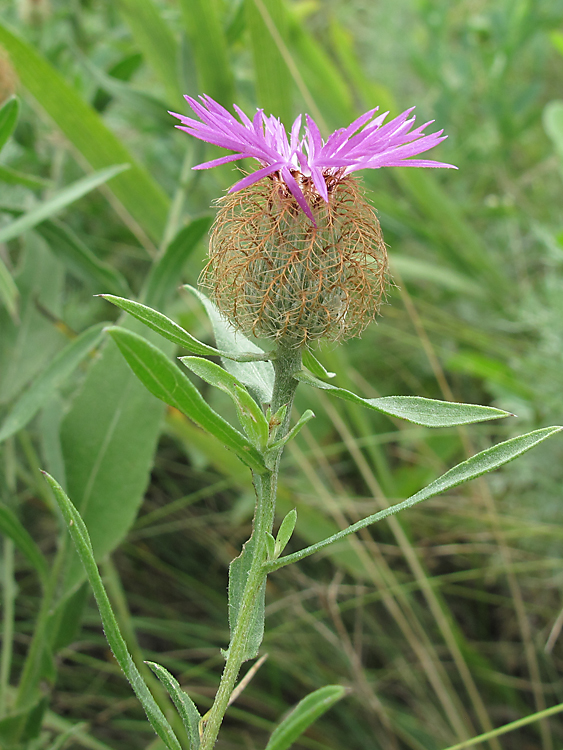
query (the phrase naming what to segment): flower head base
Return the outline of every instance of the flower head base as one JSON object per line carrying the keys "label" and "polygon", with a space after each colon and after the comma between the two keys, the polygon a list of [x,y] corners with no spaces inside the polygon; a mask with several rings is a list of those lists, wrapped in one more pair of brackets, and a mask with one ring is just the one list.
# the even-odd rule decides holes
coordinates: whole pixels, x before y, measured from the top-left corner
{"label": "flower head base", "polygon": [[448,163],[409,158],[434,147],[446,138],[441,131],[427,135],[422,132],[432,121],[412,130],[416,117],[409,117],[414,108],[409,109],[385,124],[386,112],[373,119],[378,108],[371,109],[347,127],[336,131],[324,142],[315,121],[306,114],[305,136],[300,136],[302,120],[301,115],[294,121],[289,138],[281,121],[273,116],[265,117],[263,110],[257,110],[252,122],[243,111],[235,105],[240,122],[223,107],[208,96],[200,97],[201,103],[186,95],[186,100],[200,121],[170,112],[183,123],[177,127],[199,139],[236,152],[231,155],[198,165],[193,169],[205,169],[245,158],[254,158],[261,164],[261,168],[245,177],[231,187],[230,192],[236,192],[272,174],[276,174],[283,181],[301,209],[314,222],[313,212],[300,183],[305,177],[323,200],[328,203],[327,181],[342,178],[359,169],[399,166],[456,168]]}
{"label": "flower head base", "polygon": [[176,126],[197,138],[236,152],[193,168],[204,169],[249,157],[259,161],[260,168],[237,182],[223,199],[212,231],[209,262],[201,278],[221,312],[244,333],[272,339],[284,347],[302,347],[319,338],[338,340],[359,334],[377,314],[386,287],[387,255],[376,214],[364,197],[353,174],[356,170],[389,166],[452,167],[440,162],[412,158],[443,141],[442,131],[427,135],[423,132],[429,123],[413,129],[414,119],[408,110],[384,125],[387,112],[374,118],[377,109],[371,110],[324,141],[315,122],[307,115],[303,136],[301,115],[294,122],[289,137],[280,121],[258,110],[252,121],[235,105],[239,120],[206,95],[200,101],[185,97],[199,121],[173,113],[183,124]]}

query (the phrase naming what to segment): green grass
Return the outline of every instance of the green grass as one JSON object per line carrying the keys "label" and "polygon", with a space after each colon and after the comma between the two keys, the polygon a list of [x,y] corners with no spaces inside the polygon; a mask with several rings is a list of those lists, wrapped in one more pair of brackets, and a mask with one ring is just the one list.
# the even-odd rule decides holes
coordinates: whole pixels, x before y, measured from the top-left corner
{"label": "green grass", "polygon": [[[208,93],[251,112],[257,105],[285,117],[309,110],[329,130],[346,125],[356,114],[378,104],[395,114],[416,103],[419,121],[431,119],[450,136],[434,157],[459,165],[459,172],[389,169],[364,174],[364,184],[380,216],[396,279],[381,317],[360,339],[315,352],[340,385],[368,397],[401,394],[488,404],[514,412],[518,419],[432,433],[300,387],[296,411],[312,408],[316,415],[286,453],[280,493],[279,521],[292,506],[299,512],[292,552],[415,492],[462,458],[499,440],[563,420],[561,364],[563,360],[563,233],[560,143],[542,119],[546,105],[559,97],[563,58],[557,44],[563,19],[562,0],[345,2],[176,3],[160,0],[109,3],[52,1],[44,22],[27,23],[4,1],[0,42],[10,50],[21,84],[22,109],[17,128],[0,155],[0,165],[41,180],[37,185],[0,183],[0,207],[29,211],[93,170],[130,160],[135,166],[70,206],[57,218],[102,264],[52,248],[54,233],[29,231],[0,248],[0,259],[17,287],[0,307],[0,425],[18,399],[76,334],[101,321],[114,321],[117,312],[99,298],[101,270],[139,295],[171,240],[192,220],[213,214],[212,204],[235,179],[232,167],[193,173],[189,167],[219,154],[166,124],[165,110],[186,111],[180,93]],[[228,714],[217,748],[261,749],[280,715],[314,689],[337,682],[353,689],[294,745],[315,750],[438,750],[562,702],[561,588],[562,448],[557,438],[495,474],[409,511],[271,576],[267,592],[266,661]],[[81,361],[27,426],[0,445],[0,498],[19,518],[52,566],[59,539],[57,516],[38,467],[63,480],[91,515],[94,537],[112,526],[111,571],[122,579],[111,590],[130,649],[169,668],[204,713],[210,706],[223,663],[219,648],[227,646],[227,567],[250,533],[253,488],[242,464],[177,413],[164,413],[143,390],[130,394],[127,376],[109,347]],[[159,747],[132,692],[109,653],[92,599],[69,559],[73,578],[59,584],[56,595],[75,594],[48,625],[53,662],[38,665],[42,677],[28,703],[45,692],[49,705],[35,749],[48,748],[68,723],[87,723],[64,747],[130,750]],[[0,670],[0,719],[11,706],[40,609],[40,579],[26,558],[3,538],[4,634],[9,636],[10,595],[16,593],[12,663]],[[201,240],[179,267],[162,263],[154,275],[170,289],[160,308],[196,336],[213,342],[199,303],[175,291],[181,283],[196,283],[206,253]],[[481,743],[480,748],[559,750],[563,743],[561,720],[556,716]],[[100,467],[93,462],[115,430],[134,455],[129,476],[115,446]],[[216,408],[230,415],[226,396],[201,387]],[[95,399],[107,399],[108,415],[102,414]],[[3,210],[2,227],[13,218]]]}

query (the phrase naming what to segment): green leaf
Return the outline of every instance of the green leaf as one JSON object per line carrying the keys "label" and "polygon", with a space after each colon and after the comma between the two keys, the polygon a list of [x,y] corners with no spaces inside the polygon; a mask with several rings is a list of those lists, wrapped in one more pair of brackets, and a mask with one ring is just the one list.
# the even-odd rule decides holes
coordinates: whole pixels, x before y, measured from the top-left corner
{"label": "green leaf", "polygon": [[383,413],[393,417],[398,417],[419,425],[430,427],[449,427],[515,415],[493,407],[442,401],[412,396],[394,396],[368,399],[364,399],[349,391],[321,381],[305,372],[301,371],[294,376],[297,380],[329,392],[333,395],[343,399]]}
{"label": "green leaf", "polygon": [[215,412],[206,402],[187,376],[157,348],[141,337],[124,329],[115,327],[107,329],[133,371],[149,391],[158,398],[185,414],[204,429],[212,434],[237,454],[242,461],[255,471],[262,473],[265,469],[262,457],[246,438]]}
{"label": "green leaf", "polygon": [[109,188],[128,213],[128,222],[132,229],[140,228],[155,241],[159,241],[167,220],[169,201],[162,189],[143,167],[139,166],[122,142],[111,132],[97,112],[70,86],[53,66],[38,53],[33,45],[20,38],[2,23],[0,27],[0,43],[8,52],[22,83],[44,111],[48,114],[72,144],[82,155],[93,169],[100,169],[115,164],[129,163],[132,169],[116,177]]}
{"label": "green leaf", "polygon": [[37,737],[40,731],[43,718],[48,702],[47,698],[43,697],[35,704],[29,708],[8,716],[0,720],[0,747],[9,749],[12,747],[17,750],[23,746],[27,747],[29,742]]}
{"label": "green leaf", "polygon": [[14,131],[18,121],[20,105],[18,97],[13,96],[4,104],[0,110],[0,152]]}
{"label": "green leaf", "polygon": [[477,454],[457,465],[414,495],[403,501],[365,518],[324,540],[293,554],[281,558],[277,561],[267,564],[266,569],[270,572],[308,556],[333,543],[370,525],[443,492],[500,467],[521,455],[553,435],[563,430],[560,425],[544,428],[510,439]]}
{"label": "green leaf", "polygon": [[259,450],[264,450],[267,444],[269,433],[269,427],[268,422],[260,407],[236,377],[217,364],[208,360],[197,357],[179,357],[180,361],[188,368],[207,383],[224,391],[232,398],[236,406],[239,419],[247,435]]}
{"label": "green leaf", "polygon": [[19,296],[19,291],[8,269],[0,257],[0,299],[13,319],[17,319],[17,303]]}
{"label": "green leaf", "polygon": [[54,255],[58,256],[67,267],[80,278],[88,282],[93,281],[100,287],[99,291],[109,292],[117,294],[129,294],[130,290],[125,277],[118,271],[98,258],[69,227],[61,222],[50,220],[45,220],[36,227],[36,231],[45,239]]}
{"label": "green leaf", "polygon": [[4,165],[0,165],[0,181],[9,184],[20,184],[31,189],[37,189],[46,187],[50,184],[48,180],[24,173],[18,171]]}
{"label": "green leaf", "polygon": [[88,726],[86,722],[84,722],[70,727],[65,731],[60,734],[45,750],[61,750],[66,744],[68,740],[78,734]]}
{"label": "green leaf", "polygon": [[327,371],[324,367],[314,356],[308,349],[304,348],[302,354],[302,361],[304,366],[315,376],[319,378],[332,378],[336,376],[335,373]]}
{"label": "green leaf", "polygon": [[190,742],[190,750],[198,750],[200,745],[199,728],[199,724],[201,716],[197,708],[187,693],[183,691],[177,681],[165,668],[158,664],[153,662],[147,661],[146,663],[153,671],[166,689],[172,699],[186,729]]}
{"label": "green leaf", "polygon": [[[204,306],[213,328],[217,345],[223,352],[229,352],[229,358],[233,354],[254,353],[260,355],[264,354],[263,350],[254,344],[241,333],[236,331],[219,312],[216,306],[203,293],[191,286],[185,285],[185,289],[191,292],[201,301]],[[274,380],[274,371],[272,363],[259,361],[245,363],[227,360],[223,362],[226,369],[248,387],[260,403],[266,404],[270,402],[272,397]]]}
{"label": "green leaf", "polygon": [[4,535],[12,539],[14,543],[18,548],[27,558],[39,575],[42,585],[45,586],[48,575],[48,566],[46,560],[30,535],[14,513],[7,506],[0,502],[0,529]]}
{"label": "green leaf", "polygon": [[296,525],[297,519],[297,510],[294,508],[289,511],[284,518],[279,528],[275,541],[275,557],[278,557],[287,545],[292,535]]}
{"label": "green leaf", "polygon": [[269,447],[269,451],[273,451],[282,446],[295,437],[306,423],[316,416],[311,410],[306,410],[292,429],[281,439],[273,443]]}
{"label": "green leaf", "polygon": [[115,657],[141,703],[154,730],[169,750],[181,750],[181,746],[168,722],[154,700],[147,686],[133,661],[122,636],[105,590],[94,558],[93,551],[87,529],[80,515],[60,486],[51,476],[43,472],[53,491],[56,500],[63,515],[95,596],[101,617],[105,635]]}
{"label": "green leaf", "polygon": [[0,442],[14,434],[27,425],[39,410],[52,396],[54,392],[76,368],[96,345],[100,341],[105,323],[100,323],[89,328],[72,341],[61,351],[55,357],[40,374],[29,388],[17,400],[6,417],[0,428]]}
{"label": "green leaf", "polygon": [[141,297],[146,303],[158,308],[163,307],[167,304],[170,296],[176,291],[183,268],[198,244],[206,234],[211,223],[211,217],[205,216],[194,220],[180,230],[167,246],[164,252],[153,266],[144,286],[144,290]]}
{"label": "green leaf", "polygon": [[0,229],[0,242],[6,242],[18,236],[48,218],[125,170],[130,166],[121,164],[106,168],[80,179],[74,183],[61,190],[51,198],[41,203],[6,226]]}
{"label": "green leaf", "polygon": [[[229,574],[228,600],[229,604],[229,623],[231,639],[235,630],[240,608],[252,561],[255,544],[253,536],[244,545],[241,554],[230,563]],[[254,609],[248,631],[243,654],[243,660],[250,660],[257,656],[264,636],[265,616],[265,600],[266,580],[265,577],[254,605]],[[228,649],[224,654],[226,660],[228,654]]]}
{"label": "green leaf", "polygon": [[138,302],[106,294],[98,295],[127,312],[156,332],[168,340],[196,354],[227,357],[238,356],[245,361],[248,357],[252,362],[257,356],[265,357],[264,353],[254,354],[256,353],[231,354],[217,349],[201,342],[180,326],[163,314]]}
{"label": "green leaf", "polygon": [[552,141],[558,154],[563,158],[563,101],[555,100],[548,103],[545,108],[543,114],[543,122],[545,131]]}
{"label": "green leaf", "polygon": [[290,713],[273,731],[265,750],[287,750],[306,730],[309,726],[328,710],[338,701],[344,697],[347,691],[342,685],[330,685],[319,689],[310,694],[299,702]]}

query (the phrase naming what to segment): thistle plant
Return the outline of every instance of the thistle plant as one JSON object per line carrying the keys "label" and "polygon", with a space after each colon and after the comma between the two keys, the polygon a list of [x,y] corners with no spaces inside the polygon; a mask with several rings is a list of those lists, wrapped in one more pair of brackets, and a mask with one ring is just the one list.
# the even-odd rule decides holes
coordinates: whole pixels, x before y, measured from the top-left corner
{"label": "thistle plant", "polygon": [[[225,666],[212,707],[203,717],[172,675],[157,664],[149,664],[167,689],[183,721],[191,750],[212,750],[226,712],[236,694],[242,663],[258,656],[264,633],[266,576],[380,520],[509,462],[562,428],[545,428],[499,443],[456,466],[411,497],[367,517],[332,536],[291,554],[282,555],[299,521],[293,509],[276,525],[276,491],[283,449],[314,415],[307,409],[292,426],[294,396],[298,386],[318,388],[372,410],[428,427],[449,427],[512,416],[494,407],[440,401],[412,396],[362,397],[330,383],[331,376],[314,356],[309,345],[320,339],[339,341],[360,334],[377,315],[388,284],[387,253],[376,214],[354,174],[359,170],[398,166],[456,168],[446,163],[412,158],[436,146],[445,138],[441,132],[423,134],[431,122],[415,128],[411,109],[385,123],[387,115],[369,111],[324,141],[313,119],[297,117],[288,136],[280,121],[259,109],[252,120],[235,105],[239,120],[209,97],[186,98],[197,120],[176,113],[181,129],[196,138],[236,152],[195,167],[202,170],[246,158],[256,159],[261,167],[241,178],[221,200],[210,238],[209,260],[200,280],[210,297],[191,289],[205,307],[215,331],[217,348],[203,343],[160,312],[135,301],[112,295],[102,296],[190,354],[180,357],[182,369],[143,337],[118,326],[107,329],[135,374],[154,395],[183,413],[230,448],[252,472],[256,496],[252,535],[229,568],[229,642],[224,652]],[[182,747],[127,652],[96,567],[86,528],[73,505],[55,480],[48,476],[96,595],[108,641],[162,742],[171,750]],[[327,685],[309,696],[275,729],[265,750],[282,750],[290,746],[308,724],[344,695],[344,687]],[[185,373],[185,368],[230,396],[236,408],[240,429],[234,427],[208,404]]]}

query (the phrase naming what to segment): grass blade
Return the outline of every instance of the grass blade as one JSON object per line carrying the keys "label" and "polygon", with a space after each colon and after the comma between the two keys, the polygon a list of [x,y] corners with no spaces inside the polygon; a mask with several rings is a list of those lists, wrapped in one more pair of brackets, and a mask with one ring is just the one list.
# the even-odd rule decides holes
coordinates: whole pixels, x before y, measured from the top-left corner
{"label": "grass blade", "polygon": [[0,529],[7,537],[11,538],[14,543],[27,558],[39,575],[42,585],[45,586],[48,575],[48,566],[45,558],[25,528],[14,513],[6,506],[0,502]]}

